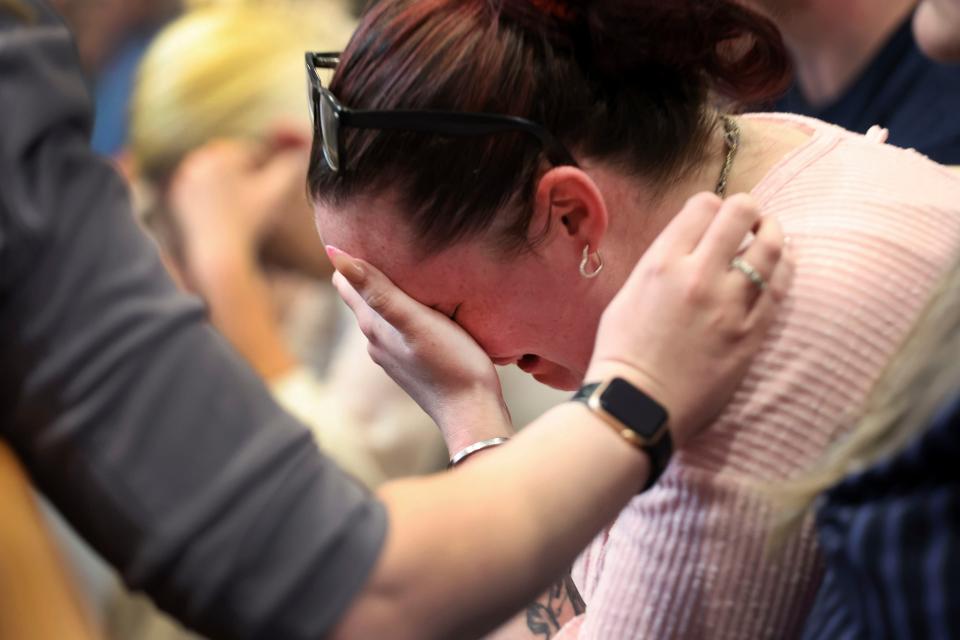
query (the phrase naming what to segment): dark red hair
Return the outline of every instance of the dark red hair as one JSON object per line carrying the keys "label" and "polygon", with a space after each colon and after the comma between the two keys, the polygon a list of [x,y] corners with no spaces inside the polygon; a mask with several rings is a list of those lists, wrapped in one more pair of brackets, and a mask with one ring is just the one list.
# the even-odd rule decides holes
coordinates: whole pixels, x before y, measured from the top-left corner
{"label": "dark red hair", "polygon": [[[432,109],[510,114],[542,123],[578,157],[595,157],[657,182],[670,180],[698,161],[715,124],[708,108],[715,95],[738,104],[751,104],[774,98],[789,82],[790,67],[780,34],[770,21],[735,1],[707,0],[380,0],[363,16],[331,83],[331,90],[347,107],[369,109]],[[515,133],[476,138],[449,138],[423,133],[347,130],[343,141],[347,163],[336,176],[326,169],[318,148],[314,149],[308,181],[313,196],[334,205],[361,194],[389,193],[395,196],[427,253],[495,228],[507,247],[524,248],[530,236],[531,198],[544,161],[536,140]]]}

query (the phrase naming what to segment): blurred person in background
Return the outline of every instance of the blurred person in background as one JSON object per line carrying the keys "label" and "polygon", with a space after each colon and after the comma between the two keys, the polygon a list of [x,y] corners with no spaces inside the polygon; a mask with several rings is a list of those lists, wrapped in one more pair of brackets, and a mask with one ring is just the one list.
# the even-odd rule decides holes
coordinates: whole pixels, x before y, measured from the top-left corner
{"label": "blurred person in background", "polygon": [[875,125],[888,129],[890,144],[916,150],[943,164],[960,164],[960,120],[954,116],[960,111],[960,68],[944,65],[925,57],[919,48],[911,26],[915,0],[741,0],[768,13],[782,31],[796,70],[795,82],[786,95],[774,103],[773,110],[811,116],[863,134]]}
{"label": "blurred person in background", "polygon": [[[873,389],[855,430],[834,448],[809,475],[784,488],[777,498],[786,503],[785,528],[791,528],[815,506],[818,534],[826,563],[826,575],[804,633],[805,640],[846,638],[918,640],[960,638],[960,471],[956,462],[960,457],[960,254],[957,263],[941,282],[932,300]],[[923,0],[914,15],[913,28],[923,52],[942,63],[960,64],[960,0]],[[948,115],[955,125],[960,119],[960,111]]]}

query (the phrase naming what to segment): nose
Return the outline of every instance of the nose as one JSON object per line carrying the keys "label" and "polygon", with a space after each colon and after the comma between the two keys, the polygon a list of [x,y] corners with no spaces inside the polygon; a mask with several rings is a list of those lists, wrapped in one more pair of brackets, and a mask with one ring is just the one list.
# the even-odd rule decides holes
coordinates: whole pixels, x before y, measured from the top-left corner
{"label": "nose", "polygon": [[512,364],[517,361],[517,357],[490,357],[493,363],[498,366],[508,366]]}

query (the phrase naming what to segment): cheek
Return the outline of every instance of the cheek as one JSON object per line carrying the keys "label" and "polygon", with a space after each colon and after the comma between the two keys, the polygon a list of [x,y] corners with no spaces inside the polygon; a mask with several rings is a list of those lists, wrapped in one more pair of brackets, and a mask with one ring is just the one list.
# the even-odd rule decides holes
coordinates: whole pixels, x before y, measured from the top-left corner
{"label": "cheek", "polygon": [[485,306],[483,312],[475,307],[474,313],[465,313],[457,320],[491,357],[518,357],[528,354],[537,355],[565,368],[584,369],[589,361],[595,339],[598,317],[594,319],[581,305],[573,304],[565,296],[552,300],[542,296],[536,299],[524,296],[513,299],[500,298],[493,304]]}
{"label": "cheek", "polygon": [[530,318],[511,314],[505,305],[487,312],[464,313],[458,319],[459,324],[472,336],[488,355],[495,358],[520,356],[538,348],[538,332],[527,324]]}

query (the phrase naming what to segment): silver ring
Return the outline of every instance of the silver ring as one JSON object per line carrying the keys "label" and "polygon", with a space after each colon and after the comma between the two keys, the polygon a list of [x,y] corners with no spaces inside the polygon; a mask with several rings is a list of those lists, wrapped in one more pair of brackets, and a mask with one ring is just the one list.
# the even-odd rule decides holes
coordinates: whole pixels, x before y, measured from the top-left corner
{"label": "silver ring", "polygon": [[764,291],[767,287],[767,283],[757,270],[747,261],[738,256],[732,259],[730,263],[730,267],[739,271],[745,275],[760,291]]}

